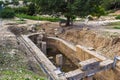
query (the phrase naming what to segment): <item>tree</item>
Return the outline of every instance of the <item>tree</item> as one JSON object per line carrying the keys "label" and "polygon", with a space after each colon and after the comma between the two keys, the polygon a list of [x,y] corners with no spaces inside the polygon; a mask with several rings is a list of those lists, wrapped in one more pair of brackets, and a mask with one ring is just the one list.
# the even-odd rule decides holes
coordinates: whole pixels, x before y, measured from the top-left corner
{"label": "tree", "polygon": [[104,6],[106,10],[110,10],[114,9],[117,10],[115,9],[120,9],[120,0],[104,0],[103,5]]}
{"label": "tree", "polygon": [[34,0],[33,2],[35,3],[37,7],[40,7],[37,9],[40,9],[39,13],[40,12],[43,14],[50,14],[48,15],[59,14],[63,15],[67,18],[66,25],[67,26],[69,26],[71,21],[72,21],[73,16],[83,16],[83,17],[91,14],[94,15],[98,16],[98,13],[100,17],[100,14],[103,15],[99,12],[103,11],[101,12],[104,13],[104,10],[101,5],[102,4],[102,0]]}
{"label": "tree", "polygon": [[0,6],[5,2],[1,1],[0,1]]}
{"label": "tree", "polygon": [[34,15],[35,13],[35,4],[31,3],[28,5],[28,13],[26,14],[30,15]]}
{"label": "tree", "polygon": [[23,0],[23,4],[26,5],[27,5],[28,0]]}
{"label": "tree", "polygon": [[0,18],[14,18],[15,14],[13,9],[9,8],[4,8],[0,13]]}
{"label": "tree", "polygon": [[18,4],[19,6],[19,1],[17,0],[13,0],[12,3],[17,6]]}
{"label": "tree", "polygon": [[0,13],[3,9],[3,3],[4,5],[3,1],[0,1]]}

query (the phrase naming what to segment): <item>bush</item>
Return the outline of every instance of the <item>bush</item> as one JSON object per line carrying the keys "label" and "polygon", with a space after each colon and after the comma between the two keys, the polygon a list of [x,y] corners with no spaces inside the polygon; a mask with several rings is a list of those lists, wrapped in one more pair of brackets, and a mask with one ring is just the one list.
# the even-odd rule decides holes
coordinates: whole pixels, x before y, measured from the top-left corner
{"label": "bush", "polygon": [[24,14],[16,14],[16,17],[29,19],[33,20],[37,20],[46,21],[56,22],[62,20],[59,18],[52,17],[48,17],[36,16],[32,16]]}
{"label": "bush", "polygon": [[0,6],[5,2],[1,1],[0,1]]}
{"label": "bush", "polygon": [[120,15],[119,15],[115,17],[117,18],[115,19],[120,19]]}
{"label": "bush", "polygon": [[0,13],[0,17],[3,18],[14,18],[15,15],[14,10],[13,10],[10,8],[7,8],[3,9]]}
{"label": "bush", "polygon": [[23,14],[21,13],[26,14],[28,13],[28,7],[21,7],[17,8],[14,8],[15,13],[19,14]]}
{"label": "bush", "polygon": [[120,29],[120,26],[115,26],[114,29]]}
{"label": "bush", "polygon": [[35,14],[35,4],[31,3],[28,7],[28,13],[27,14],[32,16],[33,15]]}

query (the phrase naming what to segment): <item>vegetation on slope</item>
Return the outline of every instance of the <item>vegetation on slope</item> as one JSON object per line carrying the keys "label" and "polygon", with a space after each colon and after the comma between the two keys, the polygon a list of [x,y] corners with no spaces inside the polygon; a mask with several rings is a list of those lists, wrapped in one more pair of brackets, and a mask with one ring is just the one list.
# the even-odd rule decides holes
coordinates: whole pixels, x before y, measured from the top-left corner
{"label": "vegetation on slope", "polygon": [[[45,76],[39,68],[39,66],[31,61],[30,63],[28,59],[26,59],[25,54],[22,54],[24,53],[18,50],[19,49],[14,49],[10,47],[4,46],[6,47],[0,47],[0,80],[47,80],[44,78],[43,77],[45,77]],[[39,76],[43,76],[41,77]]]}

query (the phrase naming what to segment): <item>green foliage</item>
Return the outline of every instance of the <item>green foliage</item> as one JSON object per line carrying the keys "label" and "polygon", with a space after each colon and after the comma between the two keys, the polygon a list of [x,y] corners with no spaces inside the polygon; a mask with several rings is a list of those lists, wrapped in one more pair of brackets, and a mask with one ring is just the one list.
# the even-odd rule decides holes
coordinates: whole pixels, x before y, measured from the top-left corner
{"label": "green foliage", "polygon": [[19,24],[24,24],[27,23],[23,20],[17,20],[16,23]]}
{"label": "green foliage", "polygon": [[120,29],[120,26],[115,26],[114,29]]}
{"label": "green foliage", "polygon": [[[17,49],[13,48],[13,46],[11,45],[5,44],[7,45],[2,46],[1,44],[0,47],[0,80],[29,80],[27,79],[32,80],[48,80],[44,78],[43,77],[45,77],[45,76],[41,70],[37,69],[38,70],[40,75],[39,75],[32,71],[28,69],[29,65],[28,62],[24,61],[24,59],[25,61],[27,57],[24,56],[26,55]],[[37,65],[39,69],[39,67],[38,64],[34,64],[32,62],[29,64],[33,64],[35,69],[36,69],[36,67]],[[40,76],[44,76],[42,77]]]}
{"label": "green foliage", "polygon": [[12,3],[10,4],[17,5],[15,6],[19,5],[19,0],[12,0]]}
{"label": "green foliage", "polygon": [[34,0],[33,2],[35,3],[38,8],[37,8],[41,14],[44,13],[42,14],[47,14],[52,15],[57,14],[64,15],[67,19],[67,23],[65,24],[69,25],[69,23],[72,19],[73,14],[74,15],[77,16],[81,16],[83,17],[91,14],[92,15],[98,16],[98,17],[104,14],[105,13],[104,9],[101,5],[103,0]]}
{"label": "green foliage", "polygon": [[3,3],[3,1],[0,1],[0,7]]}
{"label": "green foliage", "polygon": [[35,20],[39,20],[44,21],[44,20],[54,22],[60,21],[62,19],[53,17],[48,17],[36,16],[32,16],[24,14],[16,14],[16,17],[29,19]]}
{"label": "green foliage", "polygon": [[[100,16],[105,14],[105,10],[104,9],[101,5],[103,0],[76,0],[75,4],[74,4],[76,7],[76,16],[77,14],[82,17],[89,15],[97,16],[100,17]],[[92,5],[91,6],[91,4],[92,4]]]}
{"label": "green foliage", "polygon": [[27,5],[28,0],[23,0],[23,4],[26,5]]}
{"label": "green foliage", "polygon": [[113,22],[115,23],[110,23],[109,26],[119,26],[120,24],[120,22]]}
{"label": "green foliage", "polygon": [[15,13],[19,14],[23,14],[34,15],[35,13],[35,6],[32,2],[30,5],[21,7],[15,8],[13,8],[15,12]]}
{"label": "green foliage", "polygon": [[120,22],[116,22],[108,24],[108,26],[110,26],[115,29],[120,29]]}
{"label": "green foliage", "polygon": [[120,19],[120,15],[119,15],[114,18],[119,19]]}
{"label": "green foliage", "polygon": [[114,9],[112,10],[116,9],[120,9],[120,0],[104,0],[102,6],[104,6],[106,10],[109,10]]}
{"label": "green foliage", "polygon": [[15,14],[13,9],[9,8],[7,8],[3,9],[0,13],[0,17],[3,18],[14,18]]}
{"label": "green foliage", "polygon": [[[38,75],[28,70],[19,68],[18,69],[12,70],[13,69],[8,70],[4,70],[0,71],[1,76],[0,74],[0,80],[48,80],[45,78],[41,77]],[[2,77],[2,75],[3,75],[3,76]]]}
{"label": "green foliage", "polygon": [[20,7],[18,8],[13,8],[15,12],[15,13],[22,14],[20,13],[27,14],[28,12],[28,7]]}
{"label": "green foliage", "polygon": [[2,11],[3,7],[2,8],[3,1],[0,1],[0,13]]}
{"label": "green foliage", "polygon": [[35,13],[35,4],[31,3],[32,4],[28,5],[28,13],[26,14],[30,15],[34,15]]}

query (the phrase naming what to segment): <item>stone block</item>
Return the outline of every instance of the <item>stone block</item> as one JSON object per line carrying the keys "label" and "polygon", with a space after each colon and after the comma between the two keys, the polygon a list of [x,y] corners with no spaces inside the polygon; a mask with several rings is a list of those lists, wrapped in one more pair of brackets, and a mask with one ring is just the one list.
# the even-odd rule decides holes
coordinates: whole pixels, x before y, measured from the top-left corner
{"label": "stone block", "polygon": [[79,63],[80,66],[83,71],[94,69],[99,67],[100,61],[98,59],[94,58],[93,58],[91,59],[90,59],[83,61]]}

